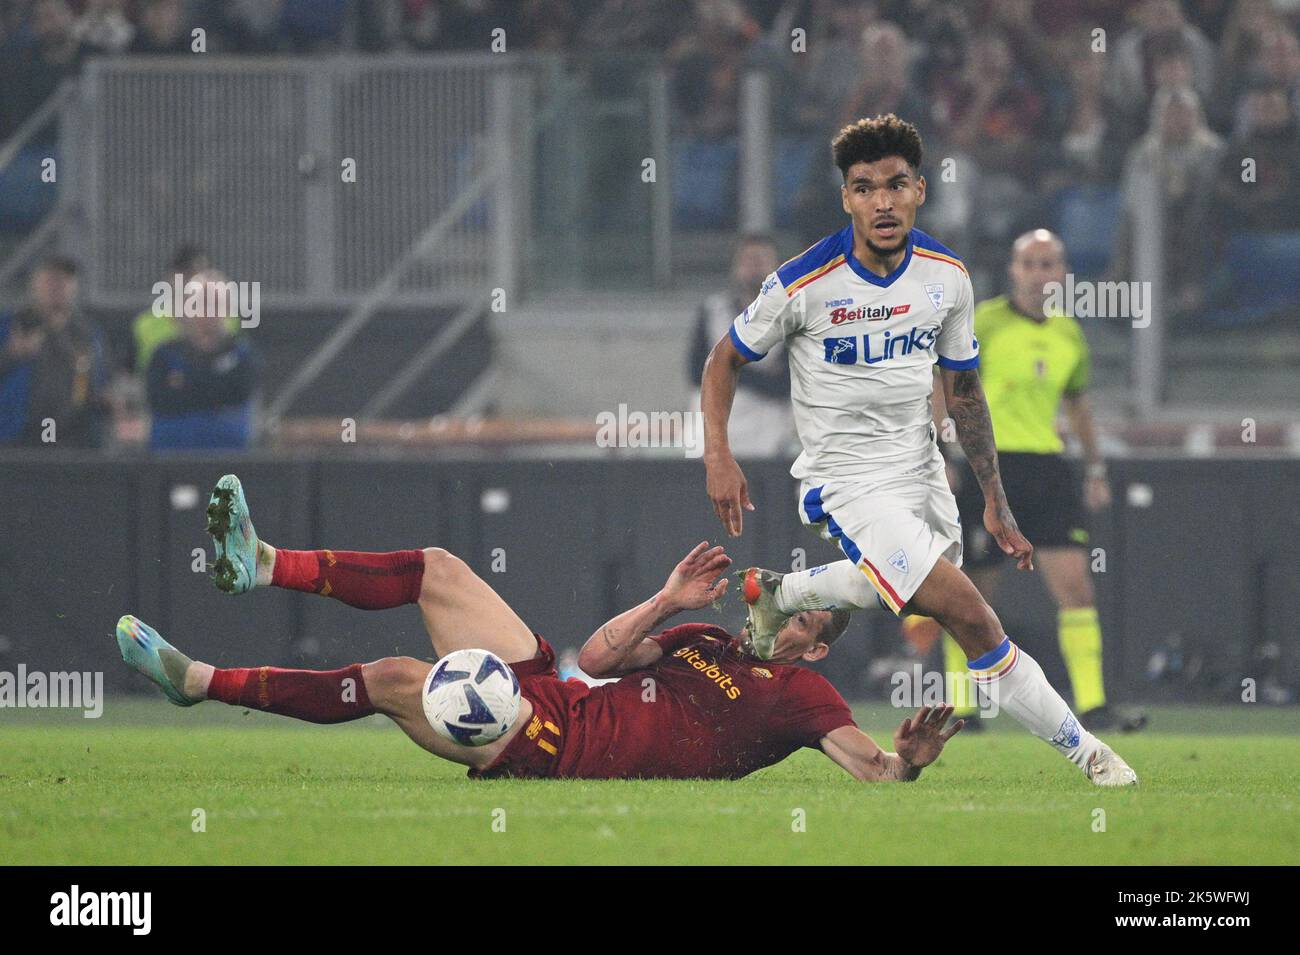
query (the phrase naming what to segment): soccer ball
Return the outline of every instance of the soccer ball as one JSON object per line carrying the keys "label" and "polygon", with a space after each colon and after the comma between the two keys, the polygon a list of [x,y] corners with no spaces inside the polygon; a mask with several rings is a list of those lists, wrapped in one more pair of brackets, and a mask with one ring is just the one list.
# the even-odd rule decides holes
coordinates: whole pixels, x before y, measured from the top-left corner
{"label": "soccer ball", "polygon": [[449,653],[435,664],[424,684],[422,698],[424,712],[433,729],[441,736],[460,745],[480,746],[498,739],[509,730],[518,715],[520,704],[520,687],[517,677],[504,661],[493,653],[479,649],[463,649]]}

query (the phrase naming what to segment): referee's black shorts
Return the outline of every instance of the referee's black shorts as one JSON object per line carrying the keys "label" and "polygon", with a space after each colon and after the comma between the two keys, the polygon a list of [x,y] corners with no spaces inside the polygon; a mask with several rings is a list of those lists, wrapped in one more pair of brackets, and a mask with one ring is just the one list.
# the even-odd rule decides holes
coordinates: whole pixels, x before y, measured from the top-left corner
{"label": "referee's black shorts", "polygon": [[[1011,510],[1021,531],[1036,548],[1065,547],[1085,547],[1089,540],[1086,517],[1082,499],[1082,479],[1071,462],[1056,454],[1006,452],[998,454],[1002,481]],[[963,527],[963,565],[970,567],[990,566],[1007,559],[983,526],[984,501],[982,491],[966,465],[956,497]]]}

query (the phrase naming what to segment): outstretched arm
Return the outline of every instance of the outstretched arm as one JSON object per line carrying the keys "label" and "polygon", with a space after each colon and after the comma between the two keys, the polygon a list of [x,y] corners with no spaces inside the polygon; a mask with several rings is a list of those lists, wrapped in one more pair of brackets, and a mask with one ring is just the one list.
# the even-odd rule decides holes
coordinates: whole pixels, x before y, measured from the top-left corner
{"label": "outstretched arm", "polygon": [[948,414],[954,421],[959,441],[985,497],[984,523],[987,530],[997,541],[1003,552],[1016,558],[1019,569],[1032,570],[1032,546],[1019,530],[1008,504],[1000,477],[997,454],[988,407],[977,369],[941,369],[945,404]]}
{"label": "outstretched arm", "polygon": [[653,597],[609,620],[590,636],[580,652],[578,662],[582,670],[596,678],[618,676],[653,665],[662,655],[661,646],[647,635],[670,617],[684,610],[701,608],[721,598],[726,592],[728,581],[718,579],[732,563],[721,545],[710,548],[706,540],[697,545],[674,569],[663,589]]}
{"label": "outstretched arm", "polygon": [[705,364],[701,382],[701,407],[704,423],[705,448],[703,457],[706,468],[707,492],[724,527],[733,536],[739,536],[743,528],[743,510],[754,510],[748,495],[746,480],[729,447],[728,425],[740,370],[749,360],[737,350],[729,335],[724,335],[714,346]]}
{"label": "outstretched arm", "polygon": [[944,726],[953,711],[951,704],[934,708],[922,707],[913,718],[904,720],[894,736],[895,753],[885,752],[865,733],[855,726],[847,725],[838,728],[821,739],[820,743],[826,755],[857,779],[865,782],[912,781],[918,778],[922,769],[937,759],[947,741],[964,726],[964,720],[958,720],[945,731]]}

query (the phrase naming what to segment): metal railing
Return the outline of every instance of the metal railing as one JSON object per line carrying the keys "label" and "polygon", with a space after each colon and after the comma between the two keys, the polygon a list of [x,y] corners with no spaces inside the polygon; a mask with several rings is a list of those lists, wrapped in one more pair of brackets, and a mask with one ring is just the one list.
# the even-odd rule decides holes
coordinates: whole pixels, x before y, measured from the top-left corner
{"label": "metal railing", "polygon": [[[493,105],[503,79],[526,74],[538,61],[474,56],[427,57],[252,58],[184,57],[97,59],[87,65],[76,105],[84,131],[84,171],[75,198],[85,225],[82,235],[86,300],[98,307],[133,307],[147,301],[175,246],[182,241],[199,242],[233,279],[260,282],[263,304],[306,308],[359,305],[466,191],[500,141]],[[457,304],[517,274],[518,244],[500,235],[511,191],[492,189],[444,225],[439,241],[425,246],[386,295],[388,305]]]}

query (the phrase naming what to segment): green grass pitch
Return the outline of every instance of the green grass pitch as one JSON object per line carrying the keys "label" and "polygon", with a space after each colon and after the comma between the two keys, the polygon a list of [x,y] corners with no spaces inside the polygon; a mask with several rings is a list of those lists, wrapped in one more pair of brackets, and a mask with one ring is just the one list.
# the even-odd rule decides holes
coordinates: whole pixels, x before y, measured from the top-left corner
{"label": "green grass pitch", "polygon": [[[612,781],[468,781],[462,769],[427,756],[380,716],[337,727],[317,727],[213,704],[182,712],[160,700],[110,699],[98,721],[67,711],[0,710],[0,861],[10,864],[541,863],[661,864],[804,863],[861,864],[1295,864],[1300,861],[1300,722],[1295,711],[1257,707],[1157,709],[1148,733],[1111,739],[1143,778],[1136,791],[1102,791],[1005,718],[993,732],[957,736],[941,760],[915,784],[857,784],[821,755],[808,751],[738,782]],[[901,717],[884,706],[858,708],[859,723],[883,742]],[[206,831],[195,832],[195,810],[203,810]]]}

